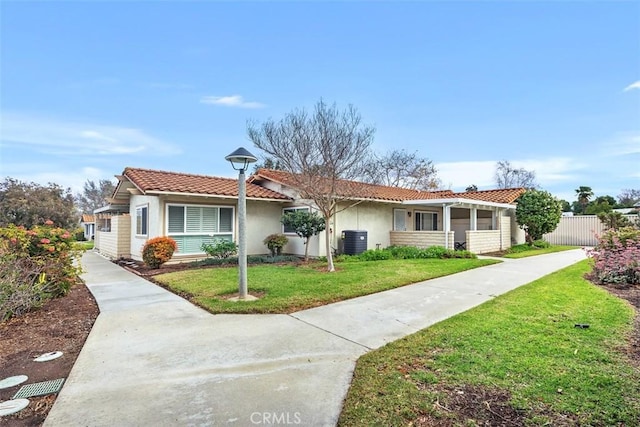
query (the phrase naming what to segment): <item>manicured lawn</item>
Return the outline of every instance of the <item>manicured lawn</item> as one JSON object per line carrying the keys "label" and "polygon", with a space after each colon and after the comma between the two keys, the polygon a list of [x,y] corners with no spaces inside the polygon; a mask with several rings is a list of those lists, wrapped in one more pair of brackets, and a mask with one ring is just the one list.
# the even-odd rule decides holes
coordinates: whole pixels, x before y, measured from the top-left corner
{"label": "manicured lawn", "polygon": [[237,268],[216,268],[189,270],[159,275],[154,279],[176,292],[188,294],[193,302],[214,313],[287,313],[381,291],[494,263],[494,260],[465,259],[423,259],[419,260],[397,260],[349,262],[335,264],[338,271],[331,273],[324,271],[325,264],[320,263],[300,266],[286,265],[261,265],[248,267],[248,292],[261,294],[260,299],[256,301],[231,302],[225,299],[238,291],[238,275]]}
{"label": "manicured lawn", "polygon": [[509,253],[504,255],[505,258],[510,258],[514,259],[527,257],[540,255],[557,252],[576,249],[580,247],[574,246],[553,245],[547,248],[542,248],[530,247],[527,245],[519,245],[513,247],[514,253]]}
{"label": "manicured lawn", "polygon": [[[445,425],[479,425],[468,421],[469,415],[460,416],[466,405],[455,406],[471,390],[490,390],[493,396],[501,396],[507,411],[527,419],[514,425],[588,425],[593,426],[640,425],[640,370],[631,366],[619,348],[625,345],[625,336],[632,330],[633,308],[582,278],[589,268],[586,260],[533,282],[466,312],[361,357],[339,422],[342,426],[364,425],[405,426],[422,419],[423,425],[431,425],[424,419],[452,422]],[[475,400],[479,408],[477,414],[500,410],[498,401],[484,403],[474,395],[469,397],[469,405]],[[576,328],[574,324],[590,324],[589,328]]]}
{"label": "manicured lawn", "polygon": [[75,241],[77,242],[73,242],[73,249],[80,250],[85,251],[83,250],[88,250],[93,249],[94,245],[94,241]]}

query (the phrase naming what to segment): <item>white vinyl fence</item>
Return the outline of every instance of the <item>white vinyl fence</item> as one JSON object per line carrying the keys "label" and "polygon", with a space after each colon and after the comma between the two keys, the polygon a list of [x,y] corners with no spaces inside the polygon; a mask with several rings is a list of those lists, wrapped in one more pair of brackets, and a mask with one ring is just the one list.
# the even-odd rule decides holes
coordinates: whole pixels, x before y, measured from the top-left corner
{"label": "white vinyl fence", "polygon": [[[548,242],[555,245],[595,246],[597,242],[596,236],[601,234],[606,230],[596,215],[581,215],[570,217],[562,217],[556,230],[549,234],[545,234],[543,238]],[[639,215],[623,215],[633,221],[637,221]]]}

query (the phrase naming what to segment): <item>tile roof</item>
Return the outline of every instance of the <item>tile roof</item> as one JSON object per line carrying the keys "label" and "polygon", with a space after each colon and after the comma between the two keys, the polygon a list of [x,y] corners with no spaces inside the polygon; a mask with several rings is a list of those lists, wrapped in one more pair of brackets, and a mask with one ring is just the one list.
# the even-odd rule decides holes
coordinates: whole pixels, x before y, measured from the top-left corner
{"label": "tile roof", "polygon": [[[388,186],[371,184],[356,181],[340,180],[336,184],[336,191],[338,196],[349,199],[368,199],[382,201],[400,202],[406,200],[432,199],[449,197],[453,194],[450,190],[429,192]],[[255,182],[264,179],[272,181],[295,188],[297,183],[294,175],[288,172],[268,169],[259,169],[248,181]]]}
{"label": "tile roof", "polygon": [[95,222],[95,218],[94,215],[86,214],[82,214],[81,222],[86,223],[91,223]]}
{"label": "tile roof", "polygon": [[[395,201],[399,202],[407,200],[448,199],[463,198],[496,203],[512,203],[526,190],[522,188],[501,189],[456,193],[449,190],[437,191],[423,191],[364,183],[356,181],[340,180],[337,184],[337,192],[340,197],[355,199],[367,199],[383,201]],[[260,169],[248,180],[254,182],[264,179],[272,181],[295,188],[297,183],[293,174],[283,171],[267,169]]]}
{"label": "tile roof", "polygon": [[524,188],[509,188],[507,189],[498,189],[469,192],[454,193],[452,197],[484,201],[498,203],[513,204],[518,197],[527,190]]}
{"label": "tile roof", "polygon": [[[122,175],[125,177],[141,191],[146,194],[150,192],[154,193],[159,192],[182,193],[223,196],[238,198],[238,181],[234,179],[191,174],[126,167]],[[262,199],[291,200],[287,196],[252,183],[246,183],[247,198]]]}

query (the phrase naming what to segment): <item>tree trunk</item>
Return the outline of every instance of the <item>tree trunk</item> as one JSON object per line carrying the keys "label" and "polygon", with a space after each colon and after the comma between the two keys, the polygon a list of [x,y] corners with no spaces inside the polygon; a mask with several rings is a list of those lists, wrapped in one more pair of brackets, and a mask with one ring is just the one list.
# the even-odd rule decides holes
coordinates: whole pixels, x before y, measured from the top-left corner
{"label": "tree trunk", "polygon": [[308,250],[310,238],[308,236],[305,241],[305,251],[304,258],[305,262],[308,261]]}
{"label": "tree trunk", "polygon": [[330,237],[331,239],[330,217],[325,217],[325,225],[326,245],[327,269],[328,272],[334,272],[335,269],[332,255]]}

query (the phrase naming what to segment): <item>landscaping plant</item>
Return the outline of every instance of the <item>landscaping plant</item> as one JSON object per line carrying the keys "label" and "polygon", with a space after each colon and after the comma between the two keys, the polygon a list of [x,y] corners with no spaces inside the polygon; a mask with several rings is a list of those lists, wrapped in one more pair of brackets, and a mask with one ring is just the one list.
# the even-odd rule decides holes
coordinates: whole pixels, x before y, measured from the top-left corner
{"label": "landscaping plant", "polygon": [[53,226],[53,222],[47,220],[43,226],[37,225],[29,229],[11,224],[0,229],[0,320],[5,320],[15,315],[21,314],[38,307],[51,298],[65,295],[76,282],[80,269],[73,262],[75,254],[72,235],[67,230]]}
{"label": "landscaping plant", "polygon": [[598,237],[598,242],[595,248],[587,252],[593,261],[592,266],[592,270],[589,276],[591,280],[598,284],[621,286],[640,285],[640,229],[633,227],[625,227],[618,230],[612,229],[607,231]]}
{"label": "landscaping plant", "polygon": [[174,253],[178,249],[176,241],[172,238],[162,236],[164,237],[158,237],[148,240],[143,247],[142,256],[144,263],[151,268],[159,268],[161,265],[170,260]]}
{"label": "landscaping plant", "polygon": [[281,255],[281,251],[284,246],[288,243],[288,239],[285,235],[277,233],[278,234],[272,234],[266,237],[263,242],[267,247],[270,251],[271,255],[274,256]]}
{"label": "landscaping plant", "polygon": [[562,213],[562,206],[561,202],[548,192],[534,189],[529,189],[516,200],[517,204],[516,209],[516,220],[520,227],[525,230],[527,242],[532,245],[534,241],[542,239],[543,235],[551,232],[555,230],[560,220]]}
{"label": "landscaping plant", "polygon": [[204,243],[201,245],[201,249],[210,256],[214,258],[225,259],[234,256],[237,252],[238,246],[233,242],[228,240],[220,239],[215,239],[213,243],[211,244]]}
{"label": "landscaping plant", "polygon": [[326,226],[324,217],[323,218],[315,212],[311,212],[304,210],[295,210],[297,211],[286,213],[281,220],[282,224],[293,229],[298,236],[304,239],[305,249],[304,259],[308,262],[308,255],[309,239],[313,236],[318,234],[325,229]]}

